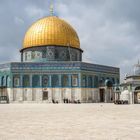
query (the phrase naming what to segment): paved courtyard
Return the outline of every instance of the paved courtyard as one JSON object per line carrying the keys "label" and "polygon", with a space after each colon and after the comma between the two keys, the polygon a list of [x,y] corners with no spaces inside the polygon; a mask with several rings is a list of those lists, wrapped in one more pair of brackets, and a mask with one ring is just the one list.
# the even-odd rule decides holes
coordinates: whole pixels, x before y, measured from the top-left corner
{"label": "paved courtyard", "polygon": [[125,105],[103,104],[0,104],[0,140],[140,140],[140,105]]}

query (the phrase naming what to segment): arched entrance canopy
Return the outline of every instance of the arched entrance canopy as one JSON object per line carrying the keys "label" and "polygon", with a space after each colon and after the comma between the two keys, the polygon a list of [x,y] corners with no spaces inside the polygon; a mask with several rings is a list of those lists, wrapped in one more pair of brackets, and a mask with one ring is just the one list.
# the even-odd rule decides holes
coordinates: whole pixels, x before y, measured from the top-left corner
{"label": "arched entrance canopy", "polygon": [[139,102],[140,104],[140,86],[139,86],[135,88],[134,95],[134,103],[138,104]]}

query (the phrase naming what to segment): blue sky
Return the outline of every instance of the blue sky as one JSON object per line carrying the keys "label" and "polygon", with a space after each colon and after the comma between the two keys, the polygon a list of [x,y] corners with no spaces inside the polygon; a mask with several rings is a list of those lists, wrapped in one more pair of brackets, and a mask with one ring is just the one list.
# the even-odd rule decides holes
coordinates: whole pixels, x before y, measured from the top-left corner
{"label": "blue sky", "polygon": [[[81,47],[84,51],[83,56],[83,61],[100,64],[112,66],[120,67],[121,71],[121,80],[126,73],[132,72],[132,67],[140,58],[140,10],[139,6],[140,2],[139,0],[69,0],[54,0],[54,10],[56,15],[64,19],[68,22],[74,27],[78,34],[81,42]],[[0,9],[0,18],[1,16],[0,25],[0,63],[12,61],[20,61],[20,55],[19,51],[22,47],[22,42],[25,33],[31,24],[40,18],[44,17],[49,15],[49,9],[50,1],[48,0],[1,0]]]}

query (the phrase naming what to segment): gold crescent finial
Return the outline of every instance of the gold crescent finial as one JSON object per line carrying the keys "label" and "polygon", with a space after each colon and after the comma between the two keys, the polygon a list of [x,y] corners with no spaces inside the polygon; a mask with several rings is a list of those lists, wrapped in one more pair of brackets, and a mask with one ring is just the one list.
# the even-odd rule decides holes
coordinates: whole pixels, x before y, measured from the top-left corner
{"label": "gold crescent finial", "polygon": [[50,9],[50,15],[53,16],[54,14],[54,10],[53,1],[51,0]]}

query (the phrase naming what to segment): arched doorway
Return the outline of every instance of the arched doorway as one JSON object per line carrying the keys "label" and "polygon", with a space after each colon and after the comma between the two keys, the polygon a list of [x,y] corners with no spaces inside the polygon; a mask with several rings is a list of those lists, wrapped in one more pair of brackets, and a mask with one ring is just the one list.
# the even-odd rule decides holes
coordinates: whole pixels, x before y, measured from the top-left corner
{"label": "arched doorway", "polygon": [[7,101],[5,102],[9,103],[9,97],[7,88],[9,87],[9,76],[7,75],[8,76],[4,75],[6,76],[2,76],[1,80],[0,91],[0,102],[3,101]]}
{"label": "arched doorway", "polygon": [[138,87],[136,87],[134,93],[134,103],[136,104],[140,104],[140,86]]}
{"label": "arched doorway", "polygon": [[10,83],[9,84],[10,80],[10,77],[8,76],[6,76],[6,87],[9,87]]}
{"label": "arched doorway", "polygon": [[102,88],[100,89],[99,90],[100,102],[105,102],[105,89]]}
{"label": "arched doorway", "polygon": [[112,81],[108,78],[105,80],[106,92],[106,97],[105,98],[106,102],[108,102],[112,103],[113,102],[115,97],[114,98],[113,89],[113,85]]}
{"label": "arched doorway", "polygon": [[1,96],[7,96],[8,98],[7,91],[7,80],[8,76],[2,76],[1,81]]}
{"label": "arched doorway", "polygon": [[44,100],[48,100],[48,91],[43,91],[43,95],[42,99]]}

